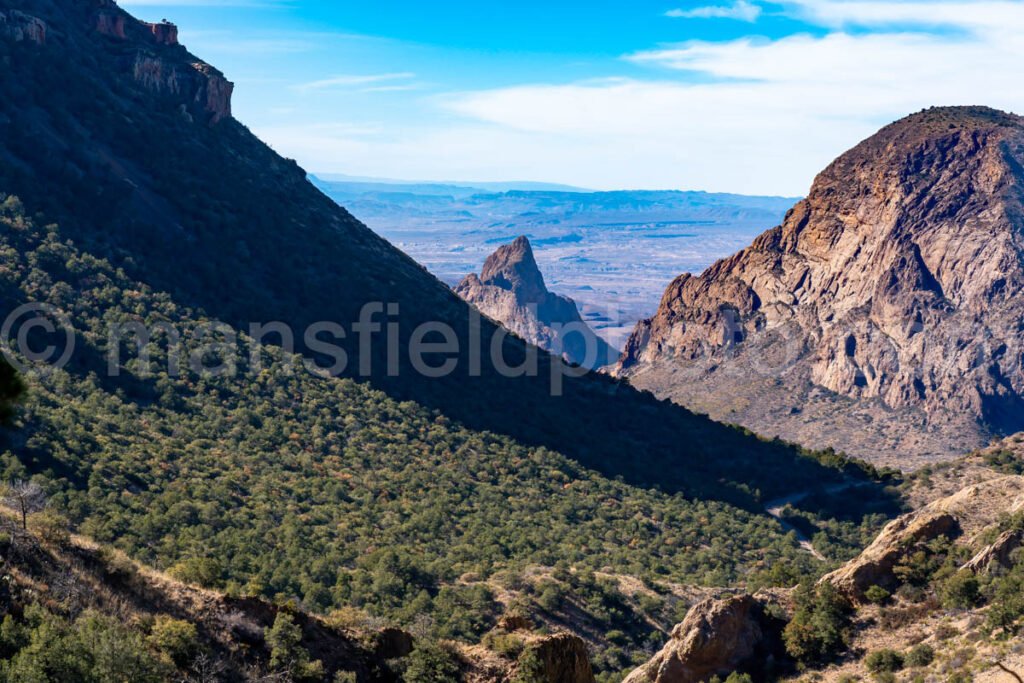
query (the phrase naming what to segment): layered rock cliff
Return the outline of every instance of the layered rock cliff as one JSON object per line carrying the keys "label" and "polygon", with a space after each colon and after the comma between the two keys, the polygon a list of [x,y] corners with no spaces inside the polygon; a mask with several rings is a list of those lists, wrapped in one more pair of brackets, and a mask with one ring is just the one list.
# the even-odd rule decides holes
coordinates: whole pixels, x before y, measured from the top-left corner
{"label": "layered rock cliff", "polygon": [[83,21],[93,32],[113,42],[118,54],[116,62],[120,71],[164,99],[185,117],[213,125],[230,116],[233,85],[221,72],[189,53],[179,43],[177,26],[167,21],[152,23],[140,21],[118,7],[114,0],[89,0],[77,8]]}
{"label": "layered rock cliff", "polygon": [[809,195],[789,212],[783,224],[759,236],[750,247],[715,264],[699,276],[683,275],[669,286],[655,316],[637,325],[617,368],[640,385],[716,417],[815,446],[832,446],[869,458],[894,447],[913,460],[947,456],[978,444],[992,432],[1014,432],[1024,424],[1024,335],[1022,331],[1024,270],[1024,118],[981,107],[929,109],[892,124],[835,160],[815,181]]}
{"label": "layered rock cliff", "polygon": [[612,364],[619,354],[595,333],[582,319],[576,304],[572,299],[550,292],[547,288],[535,259],[528,238],[521,236],[509,244],[498,248],[485,262],[480,275],[470,274],[455,288],[456,293],[484,313],[530,343],[572,362],[590,368],[596,368]]}

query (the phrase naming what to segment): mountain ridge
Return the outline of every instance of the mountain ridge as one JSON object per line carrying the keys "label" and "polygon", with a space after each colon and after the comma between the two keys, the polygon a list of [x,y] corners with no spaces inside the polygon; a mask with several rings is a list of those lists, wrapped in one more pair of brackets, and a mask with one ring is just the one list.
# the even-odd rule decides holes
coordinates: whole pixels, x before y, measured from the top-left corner
{"label": "mountain ridge", "polygon": [[[1020,428],[1024,374],[1017,351],[1023,341],[1008,321],[1017,318],[1024,272],[1021,267],[1024,130],[1021,118],[983,107],[927,109],[886,127],[830,164],[816,179],[809,196],[790,211],[782,225],[760,235],[750,247],[720,261],[699,276],[683,275],[667,288],[656,316],[637,325],[617,369],[638,384],[716,417],[818,446],[832,445],[862,457],[889,447],[906,451],[914,462],[954,455],[956,449],[980,445],[990,433],[1011,433]],[[877,437],[858,439],[853,425],[866,421]],[[828,438],[813,432],[825,424],[838,426]],[[770,406],[772,395],[795,397]],[[901,421],[917,426],[901,436]],[[749,377],[742,389],[737,377]],[[785,388],[771,388],[777,378]],[[740,397],[725,398],[734,389]]]}

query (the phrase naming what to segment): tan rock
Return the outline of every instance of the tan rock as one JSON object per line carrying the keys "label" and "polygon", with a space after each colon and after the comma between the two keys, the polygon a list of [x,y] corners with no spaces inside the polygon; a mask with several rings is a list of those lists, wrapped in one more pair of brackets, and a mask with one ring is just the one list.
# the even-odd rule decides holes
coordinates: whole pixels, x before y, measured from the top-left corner
{"label": "tan rock", "polygon": [[682,622],[673,629],[669,642],[649,661],[628,675],[624,683],[698,683],[716,675],[726,675],[737,669],[755,654],[759,645],[765,640],[763,607],[753,596],[746,595],[723,599],[708,599],[693,607]]}
{"label": "tan rock", "polygon": [[520,658],[520,667],[527,661],[534,663],[531,667],[532,680],[537,680],[544,683],[594,683],[594,676],[585,643],[577,636],[564,632],[541,638],[529,643]]}
{"label": "tan rock", "polygon": [[982,550],[968,562],[964,564],[962,568],[976,573],[980,573],[991,569],[993,565],[1005,568],[1012,566],[1011,555],[1024,544],[1024,531],[1014,530],[1002,533],[993,543]]}
{"label": "tan rock", "polygon": [[[876,455],[880,445],[858,434],[877,435],[889,428],[905,453],[947,457],[982,443],[988,425],[1011,432],[1020,429],[1024,413],[1024,334],[1017,323],[1024,315],[1024,243],[1020,238],[1024,213],[1018,198],[1024,185],[1024,119],[990,109],[967,107],[926,110],[891,125],[837,159],[817,177],[808,196],[790,211],[783,224],[759,236],[750,247],[709,267],[701,276],[683,275],[669,286],[655,316],[637,326],[617,369],[638,384],[722,419],[817,446],[830,445],[867,458]],[[826,410],[836,397],[872,409],[848,427],[834,428],[851,409]],[[791,396],[802,393],[797,413],[790,411]]]}
{"label": "tan rock", "polygon": [[582,319],[573,299],[550,292],[545,284],[528,239],[523,236],[495,251],[485,262],[480,276],[471,273],[454,289],[457,294],[487,316],[530,343],[551,353],[562,356],[568,361],[593,369],[614,363],[619,354],[596,334]]}
{"label": "tan rock", "polygon": [[841,592],[855,602],[863,602],[865,591],[872,586],[878,585],[884,588],[895,587],[896,578],[893,572],[896,565],[919,545],[943,535],[955,534],[959,528],[958,519],[947,513],[926,509],[922,511],[905,515],[889,523],[869,547],[855,558],[842,567],[823,577],[820,581],[831,583]]}

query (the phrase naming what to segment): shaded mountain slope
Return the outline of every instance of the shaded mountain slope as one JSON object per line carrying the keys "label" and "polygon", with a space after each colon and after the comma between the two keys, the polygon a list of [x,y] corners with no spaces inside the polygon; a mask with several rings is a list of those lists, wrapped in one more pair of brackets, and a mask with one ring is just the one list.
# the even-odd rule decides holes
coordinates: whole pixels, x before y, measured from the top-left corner
{"label": "shaded mountain slope", "polygon": [[[565,379],[563,396],[552,396],[551,376],[562,376],[560,364],[541,355],[535,377],[504,377],[488,363],[474,374],[470,346],[488,349],[498,328],[483,320],[474,345],[469,308],[439,282],[316,190],[295,163],[279,157],[228,115],[224,77],[176,44],[169,34],[140,23],[106,0],[84,1],[33,0],[17,3],[17,10],[48,28],[40,41],[11,38],[0,43],[0,88],[10,95],[0,99],[0,184],[3,192],[20,196],[29,213],[60,223],[62,237],[179,302],[246,331],[251,323],[282,321],[294,330],[297,351],[311,352],[302,335],[312,322],[336,321],[350,332],[340,343],[350,359],[349,374],[362,375],[393,396],[439,409],[470,427],[511,435],[527,444],[552,447],[588,466],[634,483],[729,499],[756,510],[754,480],[761,492],[778,492],[824,476],[821,466],[785,445],[761,442],[603,378]],[[415,372],[405,351],[418,324],[434,321],[452,326],[461,344],[458,368],[446,378],[428,379]],[[365,303],[397,304],[399,369],[387,371],[388,347],[381,332],[367,354],[351,329]],[[507,365],[518,366],[528,358],[527,346],[512,338],[501,345]],[[16,11],[11,0],[1,1],[0,11]]]}
{"label": "shaded mountain slope", "polygon": [[840,157],[817,177],[808,197],[791,210],[783,224],[761,235],[749,248],[717,263],[700,276],[683,275],[668,287],[656,316],[638,326],[619,365],[636,383],[717,417],[820,447],[831,445],[863,457],[909,466],[922,460],[951,457],[961,449],[979,445],[988,434],[1018,431],[1024,423],[1024,338],[1016,324],[1024,312],[1024,212],[1024,118],[980,107],[930,109],[894,123]]}
{"label": "shaded mountain slope", "polygon": [[[621,670],[675,609],[676,600],[630,601],[593,573],[606,570],[639,582],[722,585],[775,566],[804,574],[822,568],[773,518],[718,501],[694,499],[608,477],[550,449],[525,445],[505,436],[475,430],[412,401],[399,402],[364,383],[288,371],[298,359],[272,346],[261,351],[258,369],[247,353],[238,358],[239,373],[172,373],[167,357],[176,345],[163,333],[153,338],[149,368],[136,359],[116,377],[107,375],[106,325],[138,318],[177,329],[186,341],[210,319],[71,244],[56,225],[38,226],[9,198],[0,204],[0,300],[42,300],[62,308],[77,333],[77,348],[67,368],[25,377],[29,388],[14,431],[0,433],[0,481],[34,478],[51,494],[51,506],[85,534],[179,578],[229,593],[295,601],[311,613],[351,610],[365,619],[420,626],[436,636],[475,643],[496,624],[509,602],[564,628],[624,634],[594,662],[604,672]],[[819,516],[845,553],[859,546],[857,528],[877,525],[868,500],[844,501],[843,510],[828,509]],[[536,567],[557,567],[558,581],[528,582],[517,577]],[[513,587],[520,599],[506,598]]]}
{"label": "shaded mountain slope", "polygon": [[574,300],[549,291],[534,257],[529,240],[523,235],[509,244],[500,247],[486,259],[480,275],[472,274],[466,276],[455,289],[456,294],[523,339],[572,363],[593,369],[613,364],[620,354],[594,333],[582,319]]}

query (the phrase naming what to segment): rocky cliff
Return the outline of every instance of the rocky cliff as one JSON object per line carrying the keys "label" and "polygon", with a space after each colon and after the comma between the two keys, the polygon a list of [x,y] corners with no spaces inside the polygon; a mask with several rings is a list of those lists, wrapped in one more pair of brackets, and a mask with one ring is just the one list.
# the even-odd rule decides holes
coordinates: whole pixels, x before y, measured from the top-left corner
{"label": "rocky cliff", "polygon": [[943,457],[978,444],[992,432],[1014,432],[1024,424],[1024,335],[1018,325],[1024,311],[1024,213],[1024,119],[983,107],[929,109],[894,123],[838,158],[817,177],[807,198],[790,210],[783,224],[759,236],[750,247],[715,264],[699,276],[683,275],[669,286],[654,317],[637,325],[618,367],[638,384],[720,418],[817,446],[832,446],[877,459],[876,451],[898,449],[912,460]]}
{"label": "rocky cliff", "polygon": [[[88,33],[103,37],[112,43],[106,46],[116,57],[117,70],[161,97],[185,117],[213,125],[230,116],[233,85],[216,69],[189,53],[179,44],[177,26],[169,22],[150,23],[138,20],[117,6],[113,0],[88,0],[76,8],[81,26],[89,29]],[[25,36],[37,43],[45,44],[45,21],[13,10],[8,12],[7,26],[29,26]],[[55,49],[73,47],[71,34],[66,33],[61,38],[64,44]],[[0,31],[4,25],[3,12],[0,12]]]}
{"label": "rocky cliff", "polygon": [[510,244],[500,247],[486,259],[480,275],[470,274],[454,289],[459,296],[528,342],[577,364],[593,369],[613,363],[619,354],[595,333],[582,319],[574,300],[548,291],[528,240],[522,235]]}
{"label": "rocky cliff", "polygon": [[776,638],[780,625],[766,613],[762,603],[750,594],[721,599],[708,599],[696,605],[689,611],[684,620],[673,629],[669,642],[649,661],[628,675],[623,683],[699,683],[715,676],[726,676],[754,660],[762,661],[771,656],[768,644]]}

